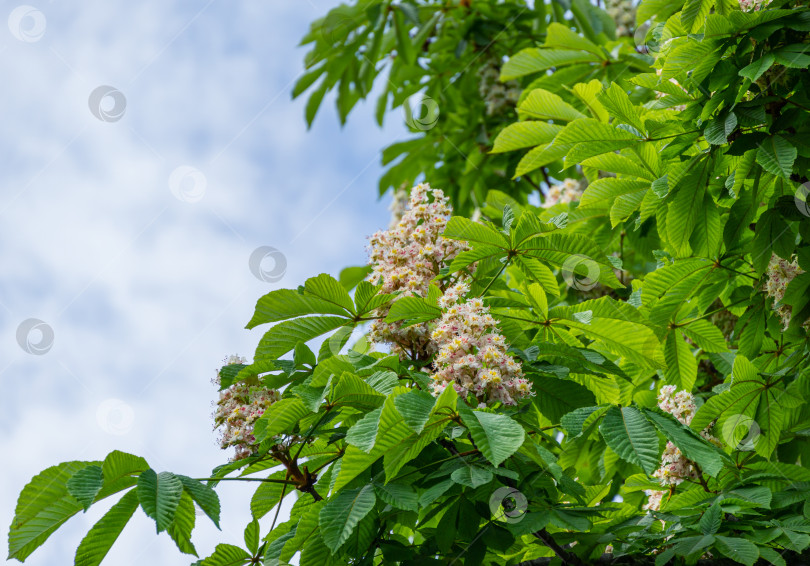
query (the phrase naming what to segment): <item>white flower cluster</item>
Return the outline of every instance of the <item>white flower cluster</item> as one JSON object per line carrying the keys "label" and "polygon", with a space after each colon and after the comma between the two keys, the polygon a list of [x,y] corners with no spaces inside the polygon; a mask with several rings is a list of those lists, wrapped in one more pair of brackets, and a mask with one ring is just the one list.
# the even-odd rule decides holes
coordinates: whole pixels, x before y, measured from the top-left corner
{"label": "white flower cluster", "polygon": [[479,94],[486,104],[487,112],[487,116],[492,116],[500,113],[510,106],[515,106],[522,92],[517,81],[509,81],[505,83],[501,83],[499,79],[500,73],[500,66],[497,59],[490,59],[478,70],[479,80]]}
{"label": "white flower cluster", "polygon": [[740,9],[745,12],[760,11],[769,4],[770,4],[770,0],[739,0]]}
{"label": "white flower cluster", "polygon": [[442,318],[430,336],[437,346],[438,352],[434,360],[435,373],[431,376],[433,392],[437,396],[451,384],[463,399],[471,393],[482,407],[499,402],[505,405],[515,405],[518,400],[532,394],[530,382],[523,377],[521,365],[506,353],[507,348],[504,336],[497,331],[497,321],[489,314],[489,310],[480,298],[464,299],[470,287],[463,281],[449,288],[439,300],[443,313]]}
{"label": "white flower cluster", "polygon": [[[784,297],[787,287],[794,278],[805,271],[798,266],[798,259],[794,256],[790,262],[774,254],[773,253],[766,272],[768,278],[765,287],[766,292],[768,296],[774,299],[774,309],[782,321],[784,329],[787,330],[790,324],[792,317],[792,307],[789,305],[782,305],[781,302]],[[810,320],[805,322],[806,326]]]}
{"label": "white flower cluster", "polygon": [[606,0],[606,10],[608,14],[614,21],[616,25],[616,35],[620,37],[627,37],[632,35],[632,30],[635,24],[636,10],[631,0]]}
{"label": "white flower cluster", "polygon": [[[433,279],[438,275],[441,268],[449,265],[458,253],[468,248],[466,243],[443,238],[442,233],[452,212],[448,199],[441,190],[433,189],[427,184],[420,184],[412,189],[407,209],[395,227],[385,231],[379,231],[370,238],[372,272],[368,278],[372,283],[382,282],[382,293],[401,292],[400,297],[415,295],[425,296]],[[405,327],[400,323],[387,323],[377,319],[370,328],[370,341],[390,344],[393,351],[402,357],[409,356],[426,357],[433,353],[427,323]],[[381,317],[387,315],[385,311],[377,313]]]}
{"label": "white flower cluster", "polygon": [[[693,480],[700,476],[694,462],[686,458],[672,442],[668,442],[662,456],[661,465],[652,475],[664,486],[676,486],[688,479]],[[661,388],[658,397],[658,405],[661,410],[671,414],[684,425],[689,425],[696,412],[694,397],[690,392],[683,390],[676,392],[676,386],[669,385]],[[663,496],[668,492],[664,491],[651,491],[647,490],[648,501],[644,509],[659,510]],[[719,440],[705,430],[700,433],[703,438],[716,445],[722,446]]]}
{"label": "white flower cluster", "polygon": [[584,188],[579,180],[570,178],[566,178],[562,183],[553,185],[548,189],[543,206],[547,208],[560,203],[567,203],[579,201],[582,195]]}
{"label": "white flower cluster", "polygon": [[[236,449],[232,461],[239,460],[251,455],[257,447],[256,439],[253,435],[253,429],[255,422],[264,414],[265,410],[280,399],[279,391],[258,386],[251,386],[242,382],[234,384],[220,392],[220,398],[217,403],[214,418],[215,428],[222,428],[220,439],[220,445],[223,450],[232,446]],[[247,364],[246,360],[237,356],[229,356],[224,365],[241,364]],[[220,376],[218,371],[215,383],[220,385]]]}

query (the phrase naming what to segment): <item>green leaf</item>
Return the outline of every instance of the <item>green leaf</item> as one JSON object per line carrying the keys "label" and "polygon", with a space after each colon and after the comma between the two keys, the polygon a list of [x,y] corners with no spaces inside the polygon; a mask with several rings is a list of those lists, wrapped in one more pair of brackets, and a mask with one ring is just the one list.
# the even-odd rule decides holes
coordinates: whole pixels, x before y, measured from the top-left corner
{"label": "green leaf", "polygon": [[677,258],[691,254],[689,241],[699,217],[700,208],[703,206],[705,189],[701,180],[682,184],[674,198],[669,204],[666,219],[667,236]]}
{"label": "green leaf", "polygon": [[591,118],[583,118],[570,122],[555,138],[554,144],[567,145],[576,144],[565,157],[566,165],[573,163],[578,163],[593,156],[622,149],[639,143],[639,137],[627,131]]}
{"label": "green leaf", "polygon": [[181,552],[195,556],[197,556],[196,548],[191,540],[191,534],[194,528],[196,521],[196,515],[193,501],[187,492],[183,492],[172,522],[168,527],[167,532]]}
{"label": "green leaf", "polygon": [[636,193],[645,193],[651,187],[650,181],[633,179],[610,177],[604,178],[600,178],[589,184],[585,190],[580,201],[580,207],[584,209],[589,208],[607,208],[619,197],[625,195],[630,195]]}
{"label": "green leaf", "polygon": [[183,485],[179,478],[169,472],[162,472],[158,475],[154,470],[150,469],[143,472],[138,479],[137,490],[139,501],[146,515],[155,520],[158,533],[167,529],[173,521],[183,490]]}
{"label": "green leaf", "polygon": [[104,481],[107,485],[125,476],[136,475],[150,468],[145,458],[115,450],[108,454],[103,463],[102,468]]}
{"label": "green leaf", "polygon": [[525,438],[523,427],[506,415],[468,409],[462,402],[457,408],[462,421],[469,431],[478,448],[487,460],[494,466],[498,466],[519,449]]}
{"label": "green leaf", "polygon": [[672,417],[649,409],[644,409],[644,413],[653,425],[689,459],[698,463],[703,471],[710,476],[715,477],[723,467],[723,461],[718,449],[711,445],[697,433],[683,425]]}
{"label": "green leaf", "polygon": [[510,124],[503,129],[496,138],[491,153],[501,153],[530,147],[534,147],[541,144],[546,144],[552,141],[562,128],[561,126],[540,121],[524,121]]}
{"label": "green leaf", "polygon": [[[568,103],[563,100],[560,96],[544,89],[533,89],[518,106],[518,112],[529,118],[536,120],[551,120],[568,122],[586,117],[585,115]],[[555,134],[558,135],[562,128],[557,126],[558,130]]]}
{"label": "green leaf", "polygon": [[762,57],[754,61],[740,70],[738,74],[743,77],[755,82],[772,66],[775,61],[775,56],[771,53],[765,53]]}
{"label": "green leaf", "polygon": [[103,484],[103,478],[102,467],[94,465],[81,469],[68,480],[66,485],[69,493],[80,503],[85,511],[91,506],[96,496],[101,489]]}
{"label": "green leaf", "polygon": [[728,136],[734,131],[737,126],[737,117],[732,111],[724,116],[715,118],[709,122],[704,131],[704,137],[711,145],[723,145],[727,143]]}
{"label": "green leaf", "polygon": [[753,566],[759,557],[759,552],[756,545],[749,541],[743,538],[734,538],[717,535],[715,547],[720,553],[737,562],[749,566]]}
{"label": "green leaf", "polygon": [[728,347],[725,338],[719,329],[706,319],[698,319],[686,322],[678,328],[706,353],[719,353],[728,351]]}
{"label": "green leaf", "polygon": [[595,55],[603,59],[607,59],[603,51],[600,47],[561,23],[553,22],[548,25],[546,33],[545,47],[561,49],[570,49],[586,51]]}
{"label": "green leaf", "polygon": [[300,398],[286,398],[272,404],[254,424],[254,435],[259,441],[284,433],[292,432],[295,424],[299,422],[302,418],[312,413]]}
{"label": "green leaf", "polygon": [[683,338],[683,334],[677,330],[672,330],[667,337],[664,349],[664,353],[667,367],[664,371],[665,380],[667,384],[674,385],[679,389],[691,391],[696,380],[698,364],[696,359],[690,347]]}
{"label": "green leaf", "polygon": [[294,554],[306,546],[312,539],[320,539],[319,514],[326,501],[317,501],[306,506],[300,514],[300,518],[295,528],[295,534],[284,546],[280,554],[280,559],[284,562],[288,562]]}
{"label": "green leaf", "polygon": [[97,465],[99,462],[89,462],[71,461],[48,468],[34,477],[23,489],[18,499],[14,517],[9,532],[9,559],[14,558],[21,561],[27,557],[37,548],[42,545],[53,532],[66,521],[83,508],[68,492],[67,482],[74,474],[88,466]]}
{"label": "green leaf", "polygon": [[789,179],[797,156],[797,149],[789,142],[779,135],[774,135],[764,140],[758,145],[758,149],[756,155],[756,162],[762,166],[765,170],[774,175]]}
{"label": "green leaf", "polygon": [[299,342],[307,342],[323,334],[347,324],[347,319],[339,317],[309,317],[299,318],[279,323],[272,327],[261,340],[256,350],[255,361],[274,360],[294,349]]}
{"label": "green leaf", "polygon": [[362,411],[369,411],[375,409],[383,404],[385,397],[374,389],[367,383],[352,373],[344,372],[335,386],[330,398],[332,405],[346,405]]}
{"label": "green leaf", "polygon": [[342,492],[330,499],[322,508],[319,515],[320,534],[327,547],[335,554],[340,547],[349,537],[357,525],[374,507],[376,500],[373,485],[367,485],[361,488]]}
{"label": "green leaf", "polygon": [[635,407],[611,407],[606,413],[599,429],[608,446],[620,457],[630,463],[641,467],[648,475],[652,474],[659,464],[658,437],[652,425]]}
{"label": "green leaf", "polygon": [[[759,395],[762,387],[762,383],[753,383],[749,382],[735,385],[725,392],[710,398],[700,407],[691,421],[690,426],[695,432],[703,430],[714,420],[718,419],[716,426],[722,431],[726,418],[733,417],[737,420],[741,419],[743,415],[751,416],[756,408],[755,400]],[[739,425],[736,421],[729,424],[729,430],[733,432]],[[728,444],[730,439],[724,439]]]}
{"label": "green leaf", "polygon": [[246,527],[244,531],[244,539],[247,549],[253,554],[257,553],[260,534],[260,529],[258,521],[255,517]]}
{"label": "green leaf", "polygon": [[562,417],[578,408],[592,406],[595,402],[595,398],[592,392],[580,384],[570,380],[544,376],[532,373],[528,375],[532,382],[532,390],[536,394],[533,399],[542,414],[553,423],[559,422]]}
{"label": "green leaf", "polygon": [[451,478],[455,482],[475,489],[490,482],[494,478],[493,474],[490,470],[474,465],[467,465],[452,471]]}
{"label": "green leaf", "polygon": [[359,285],[371,272],[371,268],[368,264],[361,266],[353,266],[344,268],[339,275],[339,280],[342,286],[348,291],[349,291]]}
{"label": "green leaf", "polygon": [[367,453],[370,452],[374,445],[379,427],[382,410],[382,406],[380,408],[367,412],[364,416],[351,427],[347,433],[346,438],[347,443],[358,448]]}
{"label": "green leaf", "polygon": [[443,236],[447,238],[491,245],[508,250],[510,243],[504,235],[490,226],[478,222],[474,222],[466,218],[458,216],[455,216],[450,219],[445,228]]}
{"label": "green leaf", "polygon": [[580,63],[598,62],[602,60],[592,53],[576,50],[526,48],[512,56],[502,67],[500,77],[502,81],[508,81],[525,75],[547,70],[551,68]]}
{"label": "green leaf", "polygon": [[199,563],[199,566],[240,566],[246,564],[252,558],[246,551],[236,546],[225,544],[218,544],[213,554]]}
{"label": "green leaf", "polygon": [[[262,518],[280,502],[282,492],[285,484],[273,482],[261,482],[251,498],[250,507],[252,516],[256,519]],[[269,475],[267,479],[285,480],[287,476],[286,470],[282,470]],[[291,490],[288,485],[287,494]]]}
{"label": "green leaf", "polygon": [[389,483],[385,484],[374,484],[375,493],[380,499],[396,508],[412,511],[417,511],[419,506],[418,501],[418,495],[412,486],[404,483]]}
{"label": "green leaf", "polygon": [[639,109],[634,106],[626,92],[619,86],[615,82],[610,85],[600,98],[600,100],[609,113],[617,119],[619,123],[624,123],[631,126],[641,133],[646,131]]}
{"label": "green leaf", "polygon": [[723,512],[718,502],[716,500],[703,514],[699,522],[699,526],[702,532],[707,535],[717,533],[721,525]]}
{"label": "green leaf", "polygon": [[436,400],[433,396],[426,392],[419,390],[414,390],[398,396],[394,399],[394,403],[398,411],[402,416],[405,423],[417,434],[421,433],[430,416]]}
{"label": "green leaf", "polygon": [[185,490],[200,508],[212,521],[220,529],[219,521],[220,519],[220,502],[217,493],[210,487],[192,478],[182,475],[176,475],[182,483]]}
{"label": "green leaf", "polygon": [[354,303],[345,288],[335,279],[327,274],[323,273],[317,276],[307,279],[304,286],[305,293],[315,297],[346,311],[351,314],[355,314]]}
{"label": "green leaf", "polygon": [[545,292],[554,296],[559,297],[560,293],[559,284],[553,273],[547,266],[536,259],[528,256],[517,256],[515,261],[519,268],[532,280],[539,284]]}
{"label": "green leaf", "polygon": [[346,310],[340,305],[312,295],[306,295],[290,289],[279,289],[262,296],[257,303],[254,314],[246,328],[251,329],[261,324],[289,319],[312,314],[329,314],[347,316]]}
{"label": "green leaf", "polygon": [[396,34],[397,50],[399,55],[406,64],[414,64],[416,55],[408,32],[409,26],[405,21],[404,11],[398,9],[394,14],[394,21]]}
{"label": "green leaf", "polygon": [[441,317],[441,309],[425,299],[413,296],[399,298],[391,307],[388,314],[385,319],[385,322],[395,322],[407,320],[415,324],[429,321]]}
{"label": "green leaf", "polygon": [[90,530],[80,543],[75,556],[75,566],[98,566],[107,554],[136,510],[139,504],[137,491],[133,489],[126,493]]}

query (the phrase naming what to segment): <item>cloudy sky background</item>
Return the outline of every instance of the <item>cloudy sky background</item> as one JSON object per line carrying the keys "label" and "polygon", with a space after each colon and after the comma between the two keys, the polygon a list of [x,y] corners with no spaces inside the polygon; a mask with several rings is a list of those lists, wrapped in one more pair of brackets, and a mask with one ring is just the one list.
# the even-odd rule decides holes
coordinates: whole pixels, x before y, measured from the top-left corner
{"label": "cloudy sky background", "polygon": [[[0,141],[0,345],[0,447],[3,462],[0,489],[0,519],[4,533],[12,518],[17,495],[28,480],[44,468],[63,461],[101,459],[115,448],[145,456],[153,468],[201,477],[228,457],[217,447],[210,417],[216,393],[210,381],[222,359],[233,352],[251,357],[263,329],[243,330],[258,297],[275,288],[299,286],[309,276],[365,262],[365,237],[388,222],[387,201],[376,201],[380,148],[406,135],[396,114],[382,132],[373,122],[371,105],[358,107],[344,130],[339,128],[332,98],[327,99],[311,131],[305,129],[302,100],[291,101],[290,92],[306,50],[297,46],[309,23],[337,3],[331,0],[135,2],[93,0],[72,4],[40,1],[17,28],[19,2],[3,2],[0,36],[0,74],[3,78]],[[106,564],[189,564],[166,534],[155,536],[154,523],[139,512],[107,557]],[[193,539],[202,558],[219,542],[241,543],[253,486],[234,482],[219,489],[223,503],[222,534],[201,516]],[[34,566],[69,564],[82,536],[115,500],[72,520],[25,562]],[[248,268],[248,258],[258,246],[274,246],[287,257],[286,275],[275,283],[259,281]],[[41,319],[54,331],[53,347],[44,355],[27,354],[17,342],[18,325],[29,318]],[[121,120],[106,123],[89,111],[89,94],[104,84],[119,90],[127,100]],[[199,173],[171,189],[169,178],[178,167],[195,168]],[[119,112],[106,98],[102,111]],[[29,338],[36,345],[40,335],[35,329]]]}

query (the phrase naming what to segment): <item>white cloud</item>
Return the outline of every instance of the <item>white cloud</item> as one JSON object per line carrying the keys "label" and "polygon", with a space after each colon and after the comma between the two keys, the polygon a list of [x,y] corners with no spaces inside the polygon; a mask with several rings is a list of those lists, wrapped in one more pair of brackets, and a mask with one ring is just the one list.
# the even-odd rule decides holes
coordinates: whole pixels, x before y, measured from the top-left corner
{"label": "white cloud", "polygon": [[[340,130],[329,98],[310,133],[305,130],[302,100],[290,101],[291,84],[301,68],[304,50],[296,47],[309,22],[336,2],[216,3],[174,3],[85,2],[80,8],[54,3],[36,5],[47,18],[47,29],[38,43],[19,42],[6,28],[0,34],[0,74],[16,79],[5,88],[0,149],[4,177],[0,189],[0,256],[5,269],[0,284],[0,448],[6,461],[0,493],[0,522],[9,525],[18,493],[30,476],[51,465],[71,459],[99,459],[114,448],[144,455],[154,467],[201,477],[227,457],[217,446],[210,419],[214,368],[231,352],[250,356],[263,330],[243,330],[258,297],[271,289],[301,284],[306,277],[365,261],[365,236],[387,223],[386,202],[375,202],[380,148],[398,137],[399,129],[377,130],[368,107],[359,107],[346,129]],[[165,534],[155,538],[153,523],[141,516],[114,546],[107,564],[188,564]],[[252,487],[243,485],[223,485],[223,533],[216,533],[203,516],[194,538],[202,557],[218,542],[240,543]],[[34,565],[65,564],[86,531],[107,507],[77,517],[25,562]],[[248,270],[248,256],[259,245],[272,245],[287,255],[288,270],[281,282],[259,282]],[[44,320],[54,329],[54,347],[42,357],[26,354],[16,343],[17,324],[31,316]],[[119,122],[101,122],[89,112],[88,95],[99,85],[112,85],[126,96],[126,111]],[[190,165],[206,175],[206,192],[198,203],[180,202],[169,191],[168,176],[180,165]],[[98,408],[113,398],[126,404],[109,424],[99,423]],[[5,3],[6,15],[17,5]]]}

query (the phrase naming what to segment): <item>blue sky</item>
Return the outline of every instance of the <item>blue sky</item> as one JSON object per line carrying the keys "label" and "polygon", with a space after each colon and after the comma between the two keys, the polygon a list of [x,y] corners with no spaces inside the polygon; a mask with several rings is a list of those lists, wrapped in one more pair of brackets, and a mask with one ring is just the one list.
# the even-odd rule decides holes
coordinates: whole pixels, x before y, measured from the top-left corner
{"label": "blue sky", "polygon": [[[228,457],[217,447],[210,418],[216,393],[210,379],[223,358],[235,352],[250,357],[263,329],[243,330],[258,297],[273,289],[299,285],[309,276],[365,262],[366,236],[388,224],[388,200],[376,201],[380,148],[406,135],[397,114],[384,131],[374,125],[371,105],[358,107],[344,130],[339,128],[332,99],[327,99],[311,131],[304,126],[303,100],[291,101],[290,92],[306,50],[297,46],[309,23],[337,3],[323,0],[252,2],[89,1],[71,5],[50,0],[24,6],[4,1],[2,13],[9,25],[0,27],[0,74],[5,78],[0,112],[0,255],[4,269],[0,284],[0,442],[4,462],[0,490],[0,522],[9,525],[18,493],[32,475],[60,461],[100,459],[113,448],[144,455],[154,468],[200,477]],[[106,564],[189,564],[166,535],[154,536],[154,524],[140,512],[108,556]],[[249,485],[223,485],[223,533],[200,518],[194,540],[202,557],[218,542],[239,543],[248,517]],[[74,519],[25,562],[32,565],[68,564],[83,535],[113,501]],[[259,246],[273,246],[286,256],[287,270],[277,282],[260,281],[247,268],[250,255]],[[29,318],[41,319],[53,332],[53,346],[43,355],[28,354],[18,343],[18,327]],[[104,85],[121,92],[117,108],[109,97],[90,111],[91,92]],[[34,329],[28,338],[35,345],[41,335]]]}

